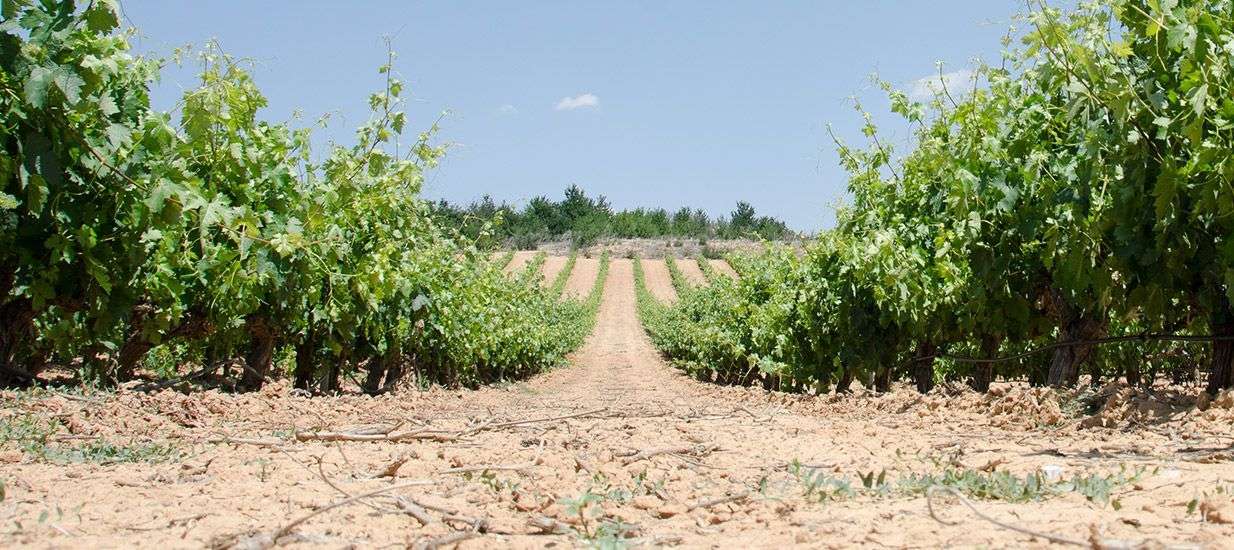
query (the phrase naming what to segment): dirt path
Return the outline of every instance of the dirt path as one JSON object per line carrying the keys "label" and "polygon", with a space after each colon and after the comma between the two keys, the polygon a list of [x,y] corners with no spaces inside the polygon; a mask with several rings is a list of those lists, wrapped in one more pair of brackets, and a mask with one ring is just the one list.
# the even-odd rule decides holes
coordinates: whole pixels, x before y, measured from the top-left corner
{"label": "dirt path", "polygon": [[596,278],[598,275],[600,260],[595,258],[587,258],[579,257],[576,261],[575,265],[568,279],[563,295],[566,297],[582,299],[588,296],[595,284]]}
{"label": "dirt path", "polygon": [[504,271],[508,274],[520,273],[528,263],[537,253],[536,251],[516,251],[513,256],[510,262],[505,266]]}
{"label": "dirt path", "polygon": [[717,272],[735,279],[740,276],[735,271],[728,262],[722,259],[711,259],[707,261]]}
{"label": "dirt path", "polygon": [[664,303],[674,303],[678,297],[672,283],[670,272],[662,259],[644,259],[640,261],[644,272],[645,284],[652,295],[658,300]]}
{"label": "dirt path", "polygon": [[546,287],[551,286],[555,281],[558,275],[568,262],[568,258],[561,256],[547,256],[542,267],[542,285]]}
{"label": "dirt path", "polygon": [[695,259],[691,258],[676,259],[677,266],[691,286],[706,286],[708,282],[704,274]]}
{"label": "dirt path", "polygon": [[[580,546],[618,536],[632,545],[700,547],[1050,547],[1046,541],[985,524],[953,499],[941,498],[936,511],[950,526],[931,518],[924,495],[908,491],[914,477],[956,470],[980,477],[983,468],[1020,474],[1059,467],[1066,476],[1140,471],[1139,480],[1113,488],[1120,509],[1070,492],[1033,502],[976,501],[975,507],[1004,521],[1085,541],[1092,537],[1222,547],[1234,539],[1234,527],[1188,511],[1188,502],[1208,491],[1215,510],[1234,511],[1229,491],[1230,404],[1214,403],[1210,411],[1132,429],[1038,428],[1052,411],[1043,401],[1012,401],[1013,391],[993,400],[975,396],[920,396],[903,389],[883,397],[802,397],[708,384],[691,379],[662,361],[638,323],[631,260],[613,259],[594,332],[566,367],[511,385],[471,391],[405,391],[383,396],[298,397],[281,384],[252,395],[125,392],[86,400],[58,395],[0,396],[5,420],[21,414],[62,418],[76,437],[166,443],[183,453],[175,462],[59,465],[7,454],[0,457],[7,498],[0,503],[0,547],[200,546],[241,542],[257,546],[283,525],[348,497],[420,479],[427,485],[398,490],[403,502],[377,498],[331,510],[297,525],[281,543],[309,547],[412,545],[482,527],[462,548],[531,548]],[[297,441],[291,434],[391,423],[432,438],[404,441]],[[860,474],[886,472],[886,493],[861,492]],[[249,438],[233,444],[210,442],[228,438]],[[382,471],[397,477],[374,479]]]}

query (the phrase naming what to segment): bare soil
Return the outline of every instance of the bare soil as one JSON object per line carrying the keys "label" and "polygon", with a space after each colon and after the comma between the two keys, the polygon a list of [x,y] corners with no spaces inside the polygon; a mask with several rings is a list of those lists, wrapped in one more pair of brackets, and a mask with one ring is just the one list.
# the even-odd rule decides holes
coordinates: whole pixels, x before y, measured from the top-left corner
{"label": "bare soil", "polygon": [[676,261],[678,268],[687,281],[692,286],[706,286],[708,282],[697,261],[692,258]]}
{"label": "bare soil", "polygon": [[[860,474],[885,471],[887,481],[946,471],[1027,473],[1060,471],[1062,476],[1135,472],[1136,480],[1113,487],[1111,501],[1091,501],[1073,491],[1024,502],[971,498],[977,511],[1005,524],[1108,548],[1116,543],[1223,548],[1233,542],[1234,394],[1203,400],[1195,388],[1164,388],[1151,393],[1112,384],[1090,396],[1098,410],[1076,410],[1079,394],[1000,384],[987,396],[945,386],[924,397],[904,387],[885,395],[801,396],[709,384],[691,379],[659,358],[637,320],[631,260],[614,259],[594,332],[567,366],[518,383],[472,391],[408,389],[376,397],[353,395],[309,398],[276,383],[256,394],[121,391],[85,397],[52,392],[8,392],[0,395],[0,420],[8,430],[0,459],[0,547],[250,547],[445,547],[464,536],[460,548],[562,548],[620,540],[633,546],[679,546],[687,548],[876,547],[1045,548],[1051,542],[981,520],[956,497],[939,493],[932,499],[898,490],[848,496],[830,492],[826,479],[844,479],[861,488]],[[117,461],[111,464],[44,458],[12,441],[13,427],[37,420],[56,424],[47,449],[71,450],[106,442],[130,450],[154,443],[175,448],[176,459],[153,463]],[[667,286],[667,273],[646,265],[651,288]],[[327,441],[329,432],[347,434],[346,441]],[[581,257],[575,273],[587,271]],[[585,286],[572,275],[571,288]]]}
{"label": "bare soil", "polygon": [[664,261],[657,259],[648,259],[644,258],[640,260],[644,273],[645,283],[650,293],[658,300],[665,303],[674,303],[678,297],[676,291],[671,282],[671,276]]}
{"label": "bare soil", "polygon": [[729,263],[721,259],[711,259],[707,261],[715,271],[719,273],[735,279],[739,276]]}
{"label": "bare soil", "polygon": [[580,258],[576,259],[575,265],[567,281],[563,294],[567,297],[579,299],[584,298],[590,294],[594,286],[599,270],[600,260],[593,258]]}
{"label": "bare soil", "polygon": [[511,260],[505,267],[505,272],[511,274],[521,272],[531,259],[536,255],[537,251],[516,251],[513,255]]}
{"label": "bare soil", "polygon": [[568,262],[568,258],[563,256],[547,256],[542,267],[542,285],[546,287],[551,286],[555,281],[559,274]]}

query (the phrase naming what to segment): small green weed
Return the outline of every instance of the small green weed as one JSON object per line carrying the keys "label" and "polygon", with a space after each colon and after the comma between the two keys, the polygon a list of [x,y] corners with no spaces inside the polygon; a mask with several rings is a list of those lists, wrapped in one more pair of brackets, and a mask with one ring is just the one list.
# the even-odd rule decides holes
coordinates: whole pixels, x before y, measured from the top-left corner
{"label": "small green weed", "polygon": [[36,460],[60,464],[79,463],[111,464],[116,463],[146,462],[150,463],[171,461],[180,458],[180,452],[171,443],[149,442],[134,442],[119,444],[102,439],[93,440],[78,444],[54,441],[53,437],[61,428],[57,422],[40,418],[33,415],[22,415],[0,420],[0,448],[14,447]]}
{"label": "small green weed", "polygon": [[1049,480],[1040,471],[1019,475],[1004,471],[985,472],[978,470],[948,466],[937,472],[929,473],[910,472],[893,480],[888,479],[887,471],[856,472],[857,484],[848,476],[831,474],[803,466],[796,460],[789,464],[789,471],[804,488],[804,496],[822,502],[859,497],[916,496],[924,495],[933,487],[939,486],[951,488],[970,498],[1018,503],[1037,501],[1066,493],[1079,493],[1090,501],[1102,505],[1109,504],[1118,510],[1122,504],[1111,496],[1118,489],[1129,485],[1143,477],[1144,469],[1129,470],[1122,466],[1117,473],[1104,475],[1100,474],[1076,475],[1069,479]]}

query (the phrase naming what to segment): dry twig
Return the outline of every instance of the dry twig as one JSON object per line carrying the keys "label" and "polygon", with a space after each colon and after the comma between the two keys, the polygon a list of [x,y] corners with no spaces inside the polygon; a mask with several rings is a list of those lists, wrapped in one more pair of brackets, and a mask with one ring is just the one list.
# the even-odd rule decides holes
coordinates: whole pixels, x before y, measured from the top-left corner
{"label": "dry twig", "polygon": [[392,491],[413,487],[431,485],[436,483],[431,480],[416,480],[388,486],[344,499],[325,506],[288,523],[273,533],[271,540],[276,541],[290,533],[294,529],[301,524],[317,516],[336,508],[343,506],[368,498]]}
{"label": "dry twig", "polygon": [[1010,530],[1057,543],[1078,546],[1091,546],[1090,542],[1033,530],[1001,521],[982,512],[969,500],[954,488],[942,486],[933,486],[926,492],[928,509],[931,517],[943,525],[954,526],[959,522],[947,521],[939,517],[935,512],[933,503],[934,495],[939,492],[945,492],[954,496],[979,518],[1004,529]]}
{"label": "dry twig", "polygon": [[714,506],[746,500],[749,496],[749,491],[743,491],[737,494],[700,502],[689,506],[686,511],[693,511],[699,509],[705,509]]}
{"label": "dry twig", "polygon": [[474,472],[495,471],[524,471],[534,468],[536,464],[525,464],[523,465],[480,465],[451,468],[438,472],[439,475],[444,475]]}
{"label": "dry twig", "polygon": [[702,456],[718,450],[719,447],[714,445],[697,445],[695,446],[671,447],[640,451],[633,455],[623,459],[622,464],[629,465],[639,461],[648,459],[665,454],[676,455]]}

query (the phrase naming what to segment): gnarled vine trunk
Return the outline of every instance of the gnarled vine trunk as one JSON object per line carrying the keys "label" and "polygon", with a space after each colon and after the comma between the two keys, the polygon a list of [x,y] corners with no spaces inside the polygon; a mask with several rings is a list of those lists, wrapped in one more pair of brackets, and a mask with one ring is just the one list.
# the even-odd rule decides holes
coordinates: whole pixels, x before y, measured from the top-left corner
{"label": "gnarled vine trunk", "polygon": [[[27,298],[17,298],[0,305],[0,385],[27,385],[34,382],[34,374],[20,367],[17,363],[22,351],[22,347],[33,332],[33,322],[35,315],[32,301]],[[0,299],[7,298],[7,294],[0,295]]]}
{"label": "gnarled vine trunk", "polygon": [[[1093,344],[1078,344],[1060,347],[1055,350],[1052,357],[1046,381],[1049,386],[1075,386],[1078,382],[1081,366],[1092,356]],[[1082,317],[1076,317],[1073,321],[1065,323],[1060,329],[1058,337],[1059,342],[1084,341],[1101,337],[1104,333],[1102,324],[1094,320]]]}
{"label": "gnarled vine trunk", "polygon": [[923,340],[918,343],[913,356],[914,360],[912,370],[912,374],[916,388],[919,392],[925,394],[932,390],[935,384],[934,377],[934,370],[935,356],[938,352],[938,347],[934,343],[927,340]]}
{"label": "gnarled vine trunk", "polygon": [[[1076,310],[1056,290],[1050,293],[1051,309],[1057,322],[1059,331],[1057,339],[1059,343],[1091,340],[1103,336],[1105,329],[1104,323]],[[1080,369],[1092,354],[1093,345],[1089,344],[1065,345],[1054,350],[1045,383],[1051,386],[1075,386],[1078,382]]]}
{"label": "gnarled vine trunk", "polygon": [[400,354],[393,363],[387,363],[386,368],[386,376],[382,387],[382,391],[387,392],[393,391],[401,380],[406,370],[405,365],[409,359]]}
{"label": "gnarled vine trunk", "polygon": [[[985,392],[989,391],[990,386],[994,379],[995,367],[995,363],[977,363],[974,367],[970,387],[974,390],[980,392]],[[1001,340],[998,336],[986,335],[981,337],[981,357],[985,359],[995,359],[1000,349]]]}
{"label": "gnarled vine trunk", "polygon": [[[116,368],[116,378],[120,380],[129,379],[138,365],[155,345],[144,333],[145,325],[149,316],[154,313],[154,308],[148,304],[143,303],[133,307],[131,312],[129,326],[126,338],[119,351]],[[211,331],[211,325],[205,315],[197,311],[190,311],[185,313],[179,324],[167,333],[165,341],[183,338],[192,339],[203,337]]]}
{"label": "gnarled vine trunk", "polygon": [[889,367],[879,367],[876,371],[873,381],[873,385],[876,392],[883,393],[890,391],[892,372]]}
{"label": "gnarled vine trunk", "polygon": [[381,379],[386,376],[392,373],[399,361],[399,352],[394,347],[386,348],[385,353],[375,357],[369,361],[369,371],[364,380],[364,392],[372,396],[381,391]]}
{"label": "gnarled vine trunk", "polygon": [[835,388],[836,393],[841,394],[851,393],[851,387],[854,377],[854,373],[852,368],[846,368],[848,367],[842,369],[840,377],[837,382]]}
{"label": "gnarled vine trunk", "polygon": [[316,359],[318,343],[316,330],[309,329],[304,339],[295,345],[295,356],[294,379],[293,384],[295,388],[307,391],[311,389],[313,378],[316,368]]}
{"label": "gnarled vine trunk", "polygon": [[[1212,349],[1208,376],[1207,391],[1210,395],[1215,395],[1220,391],[1234,386],[1234,340],[1215,340],[1212,344]],[[1213,336],[1222,337],[1234,336],[1234,312],[1232,312],[1228,301],[1223,294],[1217,309],[1210,317],[1210,330]]]}
{"label": "gnarled vine trunk", "polygon": [[336,356],[335,361],[331,362],[325,376],[322,380],[320,386],[321,393],[330,393],[338,391],[340,388],[341,373],[350,366],[352,349],[349,347],[344,347]]}
{"label": "gnarled vine trunk", "polygon": [[236,389],[242,391],[256,391],[262,387],[273,360],[273,355],[276,343],[276,335],[273,327],[266,317],[258,315],[252,315],[246,321],[246,328],[250,336],[249,349],[245,357],[245,371]]}

